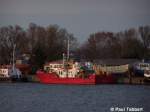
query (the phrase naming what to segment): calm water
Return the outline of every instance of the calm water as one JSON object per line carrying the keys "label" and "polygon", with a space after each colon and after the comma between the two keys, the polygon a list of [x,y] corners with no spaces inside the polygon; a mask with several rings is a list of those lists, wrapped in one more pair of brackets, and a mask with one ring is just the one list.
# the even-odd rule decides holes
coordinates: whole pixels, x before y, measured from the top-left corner
{"label": "calm water", "polygon": [[150,86],[136,85],[137,86],[125,85],[105,85],[89,86],[85,86],[57,85],[48,85],[33,83],[12,83],[14,84],[8,83],[2,83],[4,84],[0,84],[0,112],[110,112],[110,107],[142,107],[144,110],[144,112],[150,112]]}

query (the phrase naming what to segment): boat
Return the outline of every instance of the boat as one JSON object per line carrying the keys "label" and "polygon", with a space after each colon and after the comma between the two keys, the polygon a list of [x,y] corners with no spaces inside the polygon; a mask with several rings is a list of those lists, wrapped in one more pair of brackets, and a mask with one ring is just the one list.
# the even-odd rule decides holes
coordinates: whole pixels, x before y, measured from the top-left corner
{"label": "boat", "polygon": [[95,81],[96,77],[95,75],[92,75],[87,78],[73,77],[68,77],[62,78],[58,77],[58,75],[54,73],[47,73],[42,71],[38,71],[37,74],[38,78],[39,78],[41,83],[54,84],[86,84],[90,85],[88,84],[92,85],[96,84],[96,79]]}
{"label": "boat", "polygon": [[[36,73],[37,76],[41,83],[48,84],[73,84],[78,85],[76,84],[83,85],[92,85],[104,83],[113,83],[115,82],[112,76],[110,75],[96,75],[94,71],[90,68],[89,67],[89,63],[84,65],[79,62],[74,61],[69,58],[69,45],[68,46],[67,54],[66,56],[63,52],[63,60],[59,60],[47,63],[44,65],[44,69],[42,70],[38,70]],[[69,44],[69,42],[67,43]]]}
{"label": "boat", "polygon": [[19,70],[24,68],[25,68],[25,67],[18,65],[15,64],[15,50],[16,44],[13,44],[13,53],[12,51],[13,55],[12,53],[13,58],[12,56],[13,61],[12,59],[12,64],[5,65],[1,65],[0,68],[0,77],[3,77],[3,79],[7,79],[6,78],[12,81],[23,81],[24,79],[24,78],[21,71]]}
{"label": "boat", "polygon": [[6,68],[0,68],[0,81],[10,81],[10,75],[8,74],[9,72],[10,71]]}
{"label": "boat", "polygon": [[9,71],[9,75],[10,75],[12,81],[22,81],[23,79],[21,71],[17,68],[16,67],[12,67]]}
{"label": "boat", "polygon": [[[94,69],[96,74],[100,76],[102,76],[102,74],[106,74],[107,78],[109,75],[110,79],[111,79],[115,82],[113,83],[125,83],[124,80],[125,77],[127,77],[127,75],[129,68],[129,64],[115,65],[108,65],[98,64],[94,64],[93,69]],[[103,80],[105,77],[102,77]],[[111,80],[107,81],[108,82]]]}
{"label": "boat", "polygon": [[37,75],[40,80],[41,83],[45,83],[58,84],[95,84],[96,75],[93,73],[92,73],[85,71],[85,67],[82,66],[77,62],[70,61],[66,63],[65,61],[59,60],[57,61],[55,61],[47,63],[44,65],[44,69],[43,71],[41,70],[37,71]]}
{"label": "boat", "polygon": [[144,62],[139,62],[134,64],[133,67],[133,71],[136,76],[139,76],[144,77],[145,71],[149,71],[150,69],[150,63],[146,62],[142,61]]}
{"label": "boat", "polygon": [[122,65],[94,65],[93,68],[96,72],[98,74],[104,73],[111,74],[123,74],[127,73],[129,68],[129,64],[124,64]]}
{"label": "boat", "polygon": [[110,76],[106,76],[102,75],[101,76],[93,74],[92,74],[88,77],[87,78],[75,77],[68,77],[62,78],[58,77],[58,75],[54,73],[48,73],[41,71],[37,71],[37,76],[39,79],[41,83],[48,84],[67,84],[71,85],[69,84],[82,85],[89,85],[104,84],[111,84],[115,83],[115,81],[111,75]]}
{"label": "boat", "polygon": [[20,70],[14,66],[14,67],[11,65],[2,65],[0,69],[0,76],[1,80],[5,80],[6,78],[6,80],[17,81],[21,81],[22,79],[22,74]]}
{"label": "boat", "polygon": [[144,77],[149,78],[150,78],[150,70],[145,70],[144,73]]}
{"label": "boat", "polygon": [[44,70],[38,70],[36,74],[39,79],[41,83],[52,84],[78,84],[87,85],[104,84],[115,83],[115,81],[112,75],[105,74],[97,75],[94,73],[96,72],[91,69],[90,69],[86,66],[81,65],[79,62],[75,62],[71,61],[67,65],[65,64],[66,67],[65,68],[63,64],[64,62],[62,61],[53,61],[55,62],[46,63],[44,66]]}
{"label": "boat", "polygon": [[148,66],[144,71],[144,79],[146,82],[150,82],[150,66]]}

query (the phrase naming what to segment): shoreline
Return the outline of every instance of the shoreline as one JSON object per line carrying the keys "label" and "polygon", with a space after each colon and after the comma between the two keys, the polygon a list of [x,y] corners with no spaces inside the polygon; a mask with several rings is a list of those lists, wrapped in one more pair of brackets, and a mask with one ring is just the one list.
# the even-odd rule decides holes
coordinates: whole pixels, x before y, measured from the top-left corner
{"label": "shoreline", "polygon": [[[109,84],[110,83],[106,83],[94,84],[97,85],[106,85],[104,84],[111,85],[150,85],[150,80],[146,80],[145,77],[132,77],[132,79],[130,79],[127,77],[120,77],[118,78],[117,76],[115,83]],[[28,75],[28,76],[21,80],[13,80],[9,78],[0,78],[0,83],[40,83],[39,78],[38,80],[37,76],[33,75]],[[55,84],[58,85],[66,85],[64,84]],[[68,85],[72,85],[74,84],[70,84]],[[49,83],[48,85],[50,85]]]}

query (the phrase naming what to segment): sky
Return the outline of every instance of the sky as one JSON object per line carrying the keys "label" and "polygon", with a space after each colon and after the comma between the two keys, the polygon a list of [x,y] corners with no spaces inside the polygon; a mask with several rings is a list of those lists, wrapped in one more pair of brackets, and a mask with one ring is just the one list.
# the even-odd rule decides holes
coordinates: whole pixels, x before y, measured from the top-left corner
{"label": "sky", "polygon": [[30,22],[35,23],[38,25],[45,26],[45,27],[51,24],[56,24],[60,26],[62,28],[66,28],[69,32],[74,34],[75,37],[77,37],[79,42],[82,42],[86,40],[89,36],[92,33],[100,31],[108,31],[117,32],[125,30],[132,27],[137,28],[140,26],[149,25],[150,25],[150,0],[0,0],[0,27],[4,26],[13,25],[19,25],[23,27],[23,28],[27,28]]}

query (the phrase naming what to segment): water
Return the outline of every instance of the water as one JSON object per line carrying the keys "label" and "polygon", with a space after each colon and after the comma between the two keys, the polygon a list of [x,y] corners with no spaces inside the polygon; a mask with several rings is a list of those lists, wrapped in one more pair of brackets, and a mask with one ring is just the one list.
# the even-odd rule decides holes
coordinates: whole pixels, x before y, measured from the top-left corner
{"label": "water", "polygon": [[150,110],[150,86],[138,85],[106,85],[86,86],[82,85],[78,86],[68,85],[47,85],[35,83],[2,83],[4,84],[0,84],[0,112],[110,112],[110,107],[138,107],[139,109],[141,106],[144,110],[144,112],[149,112]]}

